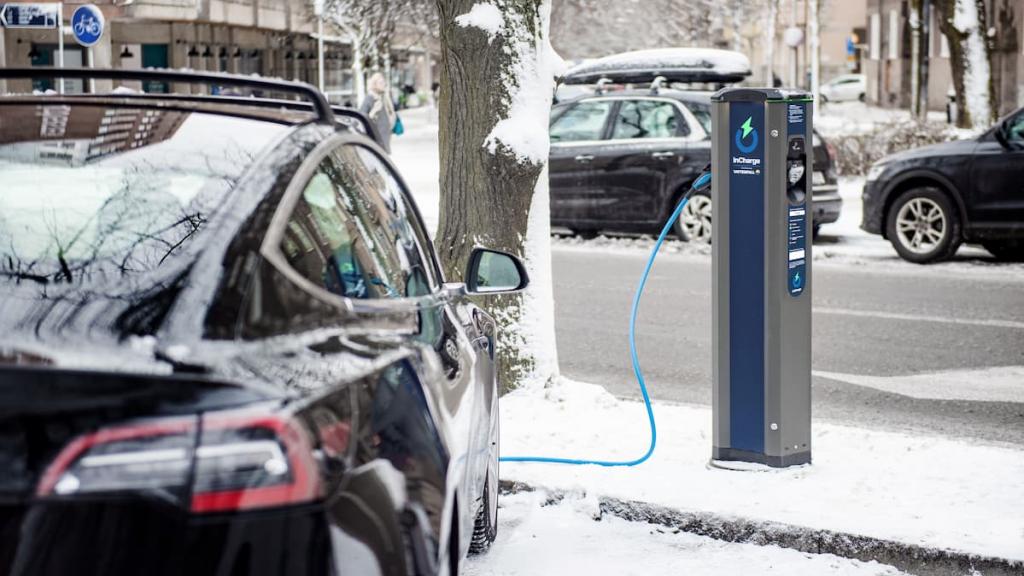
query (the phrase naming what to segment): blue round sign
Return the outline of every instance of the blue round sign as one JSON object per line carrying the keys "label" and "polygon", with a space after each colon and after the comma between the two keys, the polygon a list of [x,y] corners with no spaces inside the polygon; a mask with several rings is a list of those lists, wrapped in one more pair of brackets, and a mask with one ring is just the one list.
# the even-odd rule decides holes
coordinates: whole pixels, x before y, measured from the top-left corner
{"label": "blue round sign", "polygon": [[74,37],[78,43],[84,46],[93,46],[99,41],[103,33],[105,25],[105,19],[100,9],[94,5],[89,4],[78,7],[74,12],[71,19],[71,25]]}

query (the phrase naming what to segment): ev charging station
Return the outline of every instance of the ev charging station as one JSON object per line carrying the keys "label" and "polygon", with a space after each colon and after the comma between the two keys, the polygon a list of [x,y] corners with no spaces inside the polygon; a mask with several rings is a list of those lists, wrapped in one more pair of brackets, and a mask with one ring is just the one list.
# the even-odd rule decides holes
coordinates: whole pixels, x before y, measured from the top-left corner
{"label": "ev charging station", "polygon": [[811,462],[811,251],[812,212],[809,208],[813,152],[812,99],[808,93],[772,89],[736,88],[719,90],[713,97],[712,187],[713,223],[713,461],[745,461],[781,468]]}

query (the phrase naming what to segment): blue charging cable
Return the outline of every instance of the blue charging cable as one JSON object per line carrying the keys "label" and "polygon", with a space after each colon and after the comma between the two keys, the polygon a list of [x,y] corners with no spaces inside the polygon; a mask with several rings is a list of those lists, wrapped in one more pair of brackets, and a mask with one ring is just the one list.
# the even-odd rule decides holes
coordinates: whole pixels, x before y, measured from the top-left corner
{"label": "blue charging cable", "polygon": [[651,457],[656,447],[657,433],[653,410],[646,383],[641,370],[636,347],[635,328],[641,298],[656,257],[665,239],[684,208],[693,192],[707,187],[711,180],[711,172],[705,171],[692,185],[689,191],[685,194],[664,226],[653,248],[644,270],[633,300],[629,326],[629,340],[632,365],[644,402],[650,426],[650,443],[646,453],[641,458],[625,461],[611,461],[528,456],[500,457],[501,462],[526,462],[574,465],[594,465],[606,467],[629,467],[639,465]]}

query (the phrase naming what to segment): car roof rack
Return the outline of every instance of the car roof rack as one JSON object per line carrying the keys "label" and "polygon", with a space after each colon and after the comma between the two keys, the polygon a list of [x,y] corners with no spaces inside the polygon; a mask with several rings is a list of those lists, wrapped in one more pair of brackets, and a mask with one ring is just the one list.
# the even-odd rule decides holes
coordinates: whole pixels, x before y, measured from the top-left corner
{"label": "car roof rack", "polygon": [[[233,74],[161,69],[60,68],[54,67],[0,68],[0,79],[28,79],[51,78],[76,79],[104,79],[126,81],[146,81],[244,87],[261,90],[289,93],[306,98],[316,116],[318,123],[334,126],[336,121],[332,107],[324,96],[317,88],[305,83],[277,80]],[[170,94],[146,95],[155,99],[167,99],[263,106],[255,101],[264,100],[280,108],[286,100],[263,99],[232,96]],[[137,97],[137,94],[108,93],[87,95],[94,97]]]}
{"label": "car roof rack", "polygon": [[613,82],[611,79],[602,77],[596,82],[595,89],[595,93],[599,95],[605,94],[607,91],[606,86],[612,84]]}

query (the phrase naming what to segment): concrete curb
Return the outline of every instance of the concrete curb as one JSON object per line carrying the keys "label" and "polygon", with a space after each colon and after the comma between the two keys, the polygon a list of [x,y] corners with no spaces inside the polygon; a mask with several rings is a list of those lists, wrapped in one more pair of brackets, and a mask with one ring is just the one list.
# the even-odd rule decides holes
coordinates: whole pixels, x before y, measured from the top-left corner
{"label": "concrete curb", "polygon": [[[601,514],[609,514],[631,521],[646,522],[723,541],[777,546],[815,554],[832,554],[840,557],[888,564],[908,573],[920,576],[1024,576],[1024,562],[915,545],[834,531],[814,529],[776,522],[717,515],[705,512],[688,512],[642,502],[599,497]],[[551,503],[560,501],[570,492],[536,487],[522,482],[500,481],[501,493],[510,494],[543,490],[549,494]]]}

